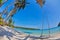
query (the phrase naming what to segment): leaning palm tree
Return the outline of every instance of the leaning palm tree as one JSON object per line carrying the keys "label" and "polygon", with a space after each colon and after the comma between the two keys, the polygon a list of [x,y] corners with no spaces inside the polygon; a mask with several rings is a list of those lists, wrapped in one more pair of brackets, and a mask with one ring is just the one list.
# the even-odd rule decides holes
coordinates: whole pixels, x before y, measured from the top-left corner
{"label": "leaning palm tree", "polygon": [[14,23],[11,17],[8,22],[8,26],[14,28]]}
{"label": "leaning palm tree", "polygon": [[22,9],[20,8],[24,9],[26,5],[26,0],[21,0],[23,1],[16,0],[16,2],[14,4],[15,8],[14,6],[14,9],[11,10],[10,13],[9,12],[5,20],[6,22],[9,18],[9,17],[14,15],[18,9]]}
{"label": "leaning palm tree", "polygon": [[1,12],[0,14],[0,24],[2,27],[4,23],[2,22],[4,22],[2,16]]}
{"label": "leaning palm tree", "polygon": [[8,0],[0,0],[0,8],[4,3]]}
{"label": "leaning palm tree", "polygon": [[0,5],[2,2],[2,0],[0,0]]}
{"label": "leaning palm tree", "polygon": [[0,7],[2,3],[2,0],[0,0]]}

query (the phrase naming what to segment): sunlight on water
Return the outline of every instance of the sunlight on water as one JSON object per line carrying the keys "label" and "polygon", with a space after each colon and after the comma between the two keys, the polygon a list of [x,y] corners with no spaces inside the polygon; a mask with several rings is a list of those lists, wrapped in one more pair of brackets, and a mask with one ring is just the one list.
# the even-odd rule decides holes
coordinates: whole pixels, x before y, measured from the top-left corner
{"label": "sunlight on water", "polygon": [[[19,28],[16,28],[14,29],[20,32],[21,31],[25,33],[32,34],[41,35],[42,30],[27,30]],[[56,28],[51,28],[50,30],[50,34],[55,34],[60,32],[59,29],[60,31],[60,27],[54,27]],[[48,35],[49,33],[49,29],[44,29],[43,31],[43,35]]]}

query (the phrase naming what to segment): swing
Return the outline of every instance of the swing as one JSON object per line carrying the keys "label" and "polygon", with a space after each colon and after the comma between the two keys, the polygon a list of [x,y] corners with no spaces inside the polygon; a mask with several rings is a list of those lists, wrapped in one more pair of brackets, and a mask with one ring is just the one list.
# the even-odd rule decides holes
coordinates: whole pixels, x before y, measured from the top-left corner
{"label": "swing", "polygon": [[[44,32],[43,26],[43,22],[42,25],[42,30],[41,34],[40,39],[46,39],[50,37],[50,28],[49,31],[49,36],[47,36],[43,35],[43,30]],[[45,0],[36,0],[37,2],[41,7],[42,8],[45,3]],[[47,17],[48,27],[49,29],[50,27],[49,22]]]}

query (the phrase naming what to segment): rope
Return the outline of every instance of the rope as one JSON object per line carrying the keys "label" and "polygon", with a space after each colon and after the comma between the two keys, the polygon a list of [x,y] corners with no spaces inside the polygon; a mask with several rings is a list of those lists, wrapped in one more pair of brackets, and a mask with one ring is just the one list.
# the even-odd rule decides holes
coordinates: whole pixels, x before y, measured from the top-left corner
{"label": "rope", "polygon": [[48,18],[48,16],[46,16],[48,27],[49,31],[48,29],[49,33],[49,38],[50,36],[50,26]]}
{"label": "rope", "polygon": [[[44,13],[42,13],[42,29],[41,36],[43,36],[43,30],[44,18]],[[43,11],[43,10],[42,9],[42,11]]]}
{"label": "rope", "polygon": [[[41,37],[43,37],[44,25],[43,27],[44,21],[44,13],[45,13],[43,9],[42,11],[42,28]],[[46,19],[48,27],[49,36],[50,38],[50,26],[48,18],[48,16],[46,16]]]}

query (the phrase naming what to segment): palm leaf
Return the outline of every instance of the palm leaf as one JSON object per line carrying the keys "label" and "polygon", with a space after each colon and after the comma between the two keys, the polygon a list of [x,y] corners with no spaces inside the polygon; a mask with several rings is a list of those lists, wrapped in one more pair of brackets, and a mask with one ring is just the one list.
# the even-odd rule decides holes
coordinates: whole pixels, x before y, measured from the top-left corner
{"label": "palm leaf", "polygon": [[2,2],[2,0],[0,0],[0,5]]}

